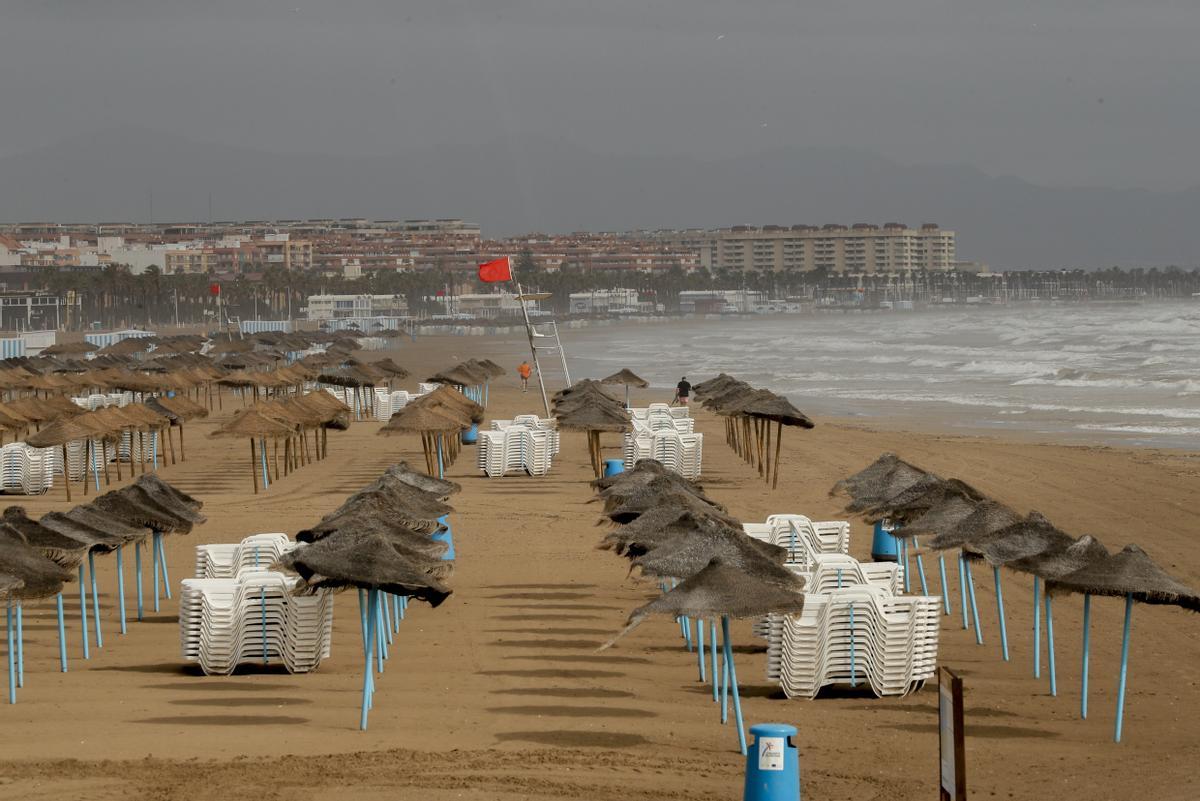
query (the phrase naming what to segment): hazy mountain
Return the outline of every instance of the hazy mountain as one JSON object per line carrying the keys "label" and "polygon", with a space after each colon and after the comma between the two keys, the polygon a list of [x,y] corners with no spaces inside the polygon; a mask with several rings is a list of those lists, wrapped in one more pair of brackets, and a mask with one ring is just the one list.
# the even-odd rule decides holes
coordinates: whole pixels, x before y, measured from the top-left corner
{"label": "hazy mountain", "polygon": [[902,166],[871,154],[839,149],[797,148],[711,162],[688,158],[602,155],[553,140],[494,141],[481,147],[444,146],[375,157],[281,154],[203,143],[141,129],[128,129],[72,138],[23,155],[0,159],[0,220],[147,220],[152,190],[154,220],[207,220],[210,196],[215,219],[267,219],[358,216],[378,218],[461,217],[483,224],[486,234],[777,223],[934,222],[957,231],[959,258],[983,261],[995,267],[1096,267],[1200,263],[1200,243],[1188,233],[1200,215],[1200,188],[1174,194],[1099,188],[1048,188],[1013,178],[991,177],[970,167]]}

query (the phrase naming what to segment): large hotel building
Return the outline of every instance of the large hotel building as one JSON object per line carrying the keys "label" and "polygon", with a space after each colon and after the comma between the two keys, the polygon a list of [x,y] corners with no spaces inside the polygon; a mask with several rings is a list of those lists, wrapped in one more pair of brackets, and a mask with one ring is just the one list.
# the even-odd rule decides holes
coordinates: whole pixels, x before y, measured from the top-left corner
{"label": "large hotel building", "polygon": [[701,266],[738,271],[804,271],[821,270],[840,274],[894,273],[911,270],[946,271],[954,269],[956,262],[955,233],[930,223],[913,228],[897,223],[879,225],[861,223],[853,225],[738,226],[712,231],[680,231],[667,236],[679,245],[699,248]]}

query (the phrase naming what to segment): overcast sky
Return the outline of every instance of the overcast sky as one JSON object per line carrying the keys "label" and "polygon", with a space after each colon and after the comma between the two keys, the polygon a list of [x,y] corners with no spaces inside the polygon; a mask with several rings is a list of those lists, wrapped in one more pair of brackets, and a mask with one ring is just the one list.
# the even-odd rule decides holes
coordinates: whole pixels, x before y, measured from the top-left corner
{"label": "overcast sky", "polygon": [[1193,0],[529,0],[0,0],[0,157],[87,132],[126,126],[150,127],[208,141],[290,152],[379,154],[418,147],[538,133],[613,154],[685,154],[717,159],[785,146],[841,146],[865,149],[907,164],[965,164],[1050,185],[1095,185],[1173,189],[1200,184],[1200,3]]}

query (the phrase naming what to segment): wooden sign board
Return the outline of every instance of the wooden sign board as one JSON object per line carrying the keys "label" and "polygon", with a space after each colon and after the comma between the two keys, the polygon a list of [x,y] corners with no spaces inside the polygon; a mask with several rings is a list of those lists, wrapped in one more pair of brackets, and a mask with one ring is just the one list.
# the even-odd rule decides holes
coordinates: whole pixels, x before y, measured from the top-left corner
{"label": "wooden sign board", "polygon": [[961,678],[945,667],[940,667],[938,677],[939,703],[939,728],[940,786],[939,801],[966,801],[965,764],[965,748],[963,714],[963,687]]}

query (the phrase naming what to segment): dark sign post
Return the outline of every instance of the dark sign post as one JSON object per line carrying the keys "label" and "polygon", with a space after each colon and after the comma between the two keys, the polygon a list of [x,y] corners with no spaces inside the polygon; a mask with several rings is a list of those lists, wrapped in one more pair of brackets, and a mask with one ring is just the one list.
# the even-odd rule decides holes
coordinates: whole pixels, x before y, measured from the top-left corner
{"label": "dark sign post", "polygon": [[961,678],[945,667],[940,667],[938,676],[939,698],[940,784],[939,801],[966,801],[964,724],[963,719],[963,687]]}

